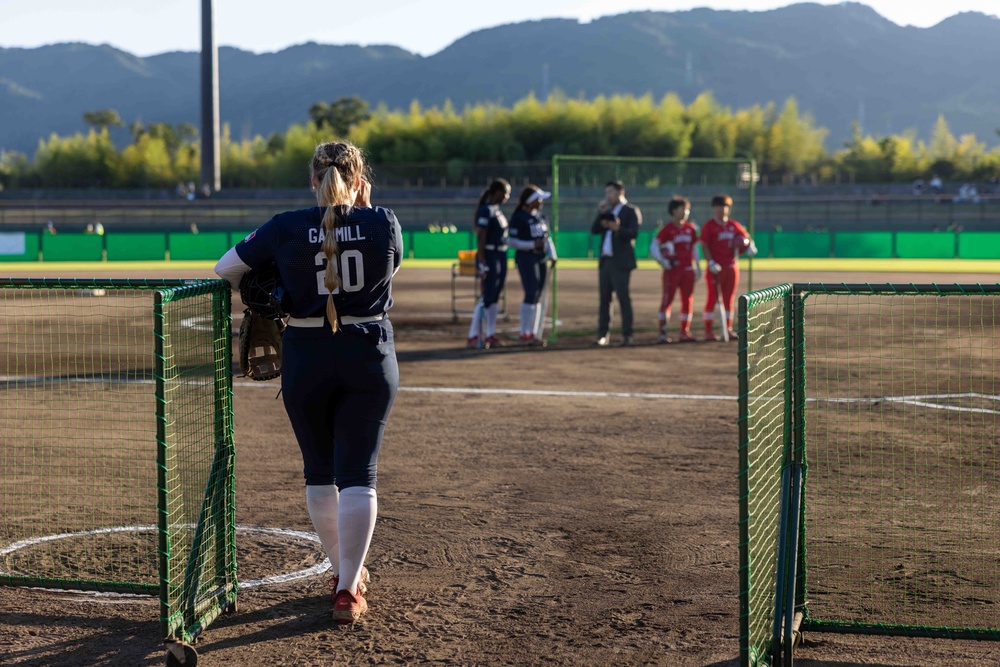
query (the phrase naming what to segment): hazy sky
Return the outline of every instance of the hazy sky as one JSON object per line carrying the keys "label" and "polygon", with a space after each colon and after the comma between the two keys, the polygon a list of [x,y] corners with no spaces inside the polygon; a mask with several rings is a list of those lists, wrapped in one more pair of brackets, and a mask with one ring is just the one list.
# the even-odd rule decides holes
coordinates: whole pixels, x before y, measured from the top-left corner
{"label": "hazy sky", "polygon": [[[259,52],[279,50],[289,45],[312,41],[330,44],[393,44],[428,56],[475,29],[526,20],[558,17],[584,20],[632,10],[681,10],[699,6],[741,10],[764,10],[791,4],[777,0],[709,0],[700,3],[687,0],[506,0],[496,3],[471,0],[375,0],[370,2],[329,0],[215,0],[218,43]],[[195,51],[199,49],[200,0],[99,0],[90,3],[77,0],[0,0],[0,47],[31,47],[58,42],[108,43],[141,56],[173,50]],[[946,2],[923,0],[871,0],[866,3],[897,24],[928,27],[961,11],[979,11],[993,15],[1000,13],[1000,0],[952,0]]]}

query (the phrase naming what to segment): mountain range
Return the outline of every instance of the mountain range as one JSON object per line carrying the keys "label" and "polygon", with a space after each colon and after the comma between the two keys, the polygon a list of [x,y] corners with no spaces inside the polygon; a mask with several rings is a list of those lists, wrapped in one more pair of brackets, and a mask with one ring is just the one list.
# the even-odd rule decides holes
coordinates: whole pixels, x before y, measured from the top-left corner
{"label": "mountain range", "polygon": [[[394,46],[339,46],[308,43],[261,55],[227,46],[220,49],[221,114],[235,137],[266,135],[307,119],[311,104],[350,95],[402,109],[417,99],[424,107],[451,101],[458,107],[475,102],[511,103],[531,93],[542,96],[554,90],[585,98],[618,93],[663,95],[674,91],[687,102],[708,90],[723,104],[735,108],[783,101],[791,95],[830,132],[829,147],[840,146],[856,119],[867,133],[898,133],[912,128],[925,138],[940,113],[945,115],[954,134],[974,133],[989,145],[996,144],[1000,117],[1000,88],[993,84],[1000,58],[1000,18],[978,13],[960,13],[930,28],[901,27],[862,4],[821,5],[808,3],[759,12],[700,9],[677,12],[633,12],[583,22],[553,19],[502,25],[470,33],[436,54],[424,57]],[[0,48],[0,147],[32,153],[41,137],[85,130],[83,112],[114,107],[127,122],[199,123],[199,53],[178,51],[141,58],[106,45],[65,43],[33,48]]]}

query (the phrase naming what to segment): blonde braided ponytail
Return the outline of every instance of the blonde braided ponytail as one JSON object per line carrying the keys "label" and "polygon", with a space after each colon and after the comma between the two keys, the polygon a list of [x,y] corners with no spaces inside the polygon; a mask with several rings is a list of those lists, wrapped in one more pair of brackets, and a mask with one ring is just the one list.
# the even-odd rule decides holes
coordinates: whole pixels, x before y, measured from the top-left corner
{"label": "blonde braided ponytail", "polygon": [[358,179],[365,176],[365,163],[361,151],[350,143],[342,142],[329,142],[317,146],[311,165],[312,175],[319,183],[316,196],[318,204],[325,207],[322,223],[325,235],[322,247],[327,259],[324,283],[329,293],[326,309],[326,315],[334,333],[338,331],[339,323],[333,293],[342,285],[336,269],[339,262],[339,245],[336,238],[336,231],[353,203],[354,187]]}

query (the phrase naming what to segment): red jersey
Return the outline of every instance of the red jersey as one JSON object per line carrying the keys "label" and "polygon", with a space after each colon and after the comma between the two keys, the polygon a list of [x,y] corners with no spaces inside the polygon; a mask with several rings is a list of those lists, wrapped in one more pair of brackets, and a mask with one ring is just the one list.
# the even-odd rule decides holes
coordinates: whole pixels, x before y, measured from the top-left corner
{"label": "red jersey", "polygon": [[[680,225],[668,221],[656,236],[656,240],[659,245],[661,254],[664,258],[669,259],[673,262],[675,267],[691,267],[694,257],[694,247],[698,240],[698,229],[691,221],[686,221]],[[673,243],[673,253],[668,252],[667,243]]]}
{"label": "red jersey", "polygon": [[704,223],[700,236],[701,241],[706,245],[709,255],[705,260],[713,260],[724,266],[735,265],[738,256],[738,252],[735,247],[735,239],[741,236],[749,239],[749,235],[744,227],[737,221],[730,219],[725,223],[720,223],[713,218]]}

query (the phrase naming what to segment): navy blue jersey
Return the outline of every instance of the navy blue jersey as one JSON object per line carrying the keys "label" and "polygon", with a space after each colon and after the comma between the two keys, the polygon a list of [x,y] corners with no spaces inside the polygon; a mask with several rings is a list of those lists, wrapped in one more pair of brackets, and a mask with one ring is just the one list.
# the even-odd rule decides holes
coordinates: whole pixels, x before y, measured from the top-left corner
{"label": "navy blue jersey", "polygon": [[[403,251],[400,226],[393,212],[382,207],[368,208],[353,208],[348,210],[346,218],[336,230],[339,252],[336,270],[342,284],[334,293],[334,302],[339,316],[364,317],[378,315],[392,307],[391,277],[401,262]],[[241,260],[252,268],[265,268],[275,262],[290,305],[287,313],[295,318],[319,317],[325,314],[328,291],[324,284],[326,256],[321,247],[326,234],[322,222],[325,206],[279,214],[236,245],[235,249]]]}
{"label": "navy blue jersey", "polygon": [[486,244],[499,247],[507,245],[508,233],[508,222],[501,210],[499,205],[492,205],[483,203],[477,211],[477,227],[481,229],[486,229]]}
{"label": "navy blue jersey", "polygon": [[[511,234],[513,238],[523,241],[534,241],[540,238],[544,239],[550,237],[549,228],[547,220],[544,216],[530,212],[524,209],[519,209],[513,214],[510,222]],[[527,251],[539,254],[545,254],[544,246],[542,249]]]}

